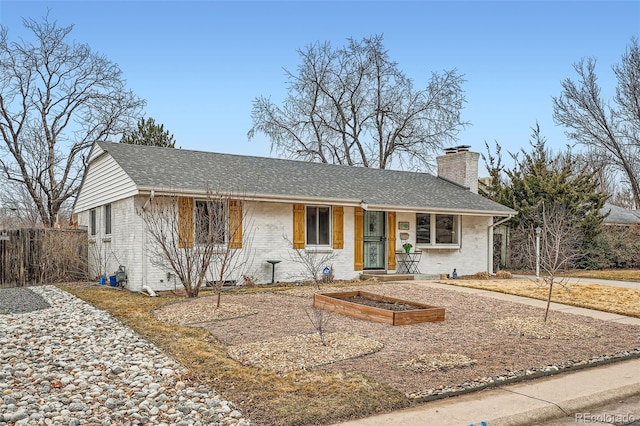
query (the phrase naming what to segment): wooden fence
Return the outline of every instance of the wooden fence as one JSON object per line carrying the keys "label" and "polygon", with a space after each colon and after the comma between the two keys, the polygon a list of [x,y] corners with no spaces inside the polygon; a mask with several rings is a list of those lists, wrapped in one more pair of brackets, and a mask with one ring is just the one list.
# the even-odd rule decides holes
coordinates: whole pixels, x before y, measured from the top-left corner
{"label": "wooden fence", "polygon": [[87,248],[87,231],[68,229],[22,228],[9,230],[0,230],[0,287],[14,287],[70,281],[86,280],[88,275]]}

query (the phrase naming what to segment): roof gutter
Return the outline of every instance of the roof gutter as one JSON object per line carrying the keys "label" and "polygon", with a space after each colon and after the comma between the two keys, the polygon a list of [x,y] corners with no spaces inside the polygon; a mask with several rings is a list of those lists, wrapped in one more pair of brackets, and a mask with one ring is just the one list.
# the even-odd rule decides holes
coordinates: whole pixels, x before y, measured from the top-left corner
{"label": "roof gutter", "polygon": [[[413,213],[418,212],[444,214],[473,215],[476,216],[503,216],[508,213],[502,211],[453,209],[404,206],[380,205],[368,204],[365,200],[355,199],[325,198],[281,195],[265,194],[253,194],[251,195],[237,191],[231,191],[225,194],[232,196],[240,196],[242,199],[250,201],[264,201],[278,203],[309,203],[335,205],[339,205],[351,207],[361,207],[366,210],[377,211],[387,211]],[[206,191],[198,190],[179,190],[168,188],[139,187],[139,194],[152,194],[154,191],[156,196],[174,196],[178,195],[183,196],[202,197],[207,195]]]}
{"label": "roof gutter", "polygon": [[[249,194],[238,191],[230,191],[226,192],[216,192],[209,194],[213,196],[217,194],[232,197],[237,196],[245,200],[252,201],[264,201],[284,203],[305,202],[310,202],[330,204],[338,204],[348,206],[360,206],[362,200],[348,199],[339,199],[335,198],[327,199],[322,199],[315,197],[294,196],[280,195],[275,196],[271,194]],[[138,193],[142,195],[147,194],[155,193],[156,196],[172,196],[205,197],[208,195],[206,191],[198,190],[179,190],[167,188],[138,187]]]}

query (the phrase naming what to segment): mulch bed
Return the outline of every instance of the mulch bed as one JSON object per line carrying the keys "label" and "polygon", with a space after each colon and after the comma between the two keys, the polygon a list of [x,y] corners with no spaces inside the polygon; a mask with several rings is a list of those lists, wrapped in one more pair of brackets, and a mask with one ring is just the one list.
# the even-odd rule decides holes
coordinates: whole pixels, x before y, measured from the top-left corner
{"label": "mulch bed", "polygon": [[[326,332],[344,332],[376,340],[384,345],[381,350],[369,355],[343,360],[314,368],[319,370],[359,372],[409,394],[421,393],[426,389],[436,389],[485,378],[504,375],[514,371],[564,364],[568,361],[587,360],[640,347],[640,326],[624,325],[556,311],[550,314],[550,319],[576,324],[577,329],[594,330],[584,335],[538,338],[502,330],[497,320],[519,318],[539,319],[543,317],[544,309],[480,296],[471,296],[460,291],[439,289],[415,282],[367,286],[365,290],[386,296],[442,307],[447,311],[445,321],[415,324],[399,327],[357,319],[331,312],[327,313]],[[256,311],[255,315],[224,321],[218,321],[204,326],[215,336],[229,346],[258,342],[263,342],[266,351],[270,342],[293,335],[314,333],[314,329],[305,312],[312,307],[312,296],[293,292],[264,292],[253,294],[225,294],[222,301],[246,306]],[[418,373],[402,368],[409,361],[424,354],[449,354],[466,357],[477,362],[464,367]],[[323,293],[332,290],[323,287]]]}

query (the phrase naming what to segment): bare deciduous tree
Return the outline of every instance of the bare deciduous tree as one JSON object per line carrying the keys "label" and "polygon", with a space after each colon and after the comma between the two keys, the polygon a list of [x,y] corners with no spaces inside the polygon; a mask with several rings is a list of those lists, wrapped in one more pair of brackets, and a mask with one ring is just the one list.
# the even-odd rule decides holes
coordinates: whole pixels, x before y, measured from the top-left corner
{"label": "bare deciduous tree", "polygon": [[[42,226],[42,222],[40,218],[38,210],[25,186],[10,182],[4,181],[0,186],[0,205],[2,209],[1,214],[15,227],[33,227]],[[60,211],[60,216],[67,216],[64,208]],[[63,218],[59,219],[62,223]]]}
{"label": "bare deciduous tree", "polygon": [[6,179],[26,189],[43,225],[52,226],[57,223],[60,208],[77,194],[85,165],[84,155],[94,141],[107,139],[128,129],[145,103],[126,89],[118,66],[90,50],[89,46],[70,42],[68,38],[74,26],[61,27],[45,18],[42,23],[28,18],[23,21],[25,28],[31,31],[35,39],[33,43],[24,40],[9,42],[7,28],[0,26],[0,152],[0,171]]}
{"label": "bare deciduous tree", "polygon": [[577,142],[593,148],[608,159],[609,163],[624,173],[633,196],[635,207],[640,209],[640,49],[637,38],[632,38],[631,42],[622,58],[621,64],[614,65],[613,69],[618,82],[613,103],[604,101],[600,95],[601,91],[595,70],[596,60],[592,58],[583,59],[573,66],[579,77],[578,83],[568,78],[562,82],[563,91],[560,97],[553,97],[555,122],[569,128],[567,135]]}
{"label": "bare deciduous tree", "polygon": [[632,197],[628,186],[621,177],[621,171],[610,162],[608,158],[599,151],[589,147],[586,151],[575,154],[577,168],[587,171],[593,175],[593,179],[597,182],[597,190],[608,195],[608,201],[610,202],[614,199],[630,199],[631,203],[630,208],[633,204]]}
{"label": "bare deciduous tree", "polygon": [[335,49],[328,43],[317,43],[298,51],[302,61],[296,73],[287,71],[289,93],[282,106],[275,105],[269,98],[259,97],[254,100],[252,115],[253,126],[247,135],[251,138],[259,131],[271,139],[272,148],[285,157],[327,163],[353,165],[385,169],[393,166],[421,170],[427,169],[434,153],[446,143],[454,142],[459,132],[468,124],[460,119],[465,100],[462,85],[465,79],[453,69],[433,74],[426,88],[415,90],[413,81],[400,71],[397,63],[392,61],[383,45],[383,36],[377,35],[360,41],[350,39],[346,47]]}
{"label": "bare deciduous tree", "polygon": [[[577,261],[583,256],[582,247],[582,231],[578,225],[579,219],[561,205],[552,205],[550,206],[543,206],[539,224],[540,230],[540,242],[539,265],[543,281],[548,288],[548,293],[544,321],[547,321],[554,284],[564,285],[566,280],[559,278],[562,272],[575,268]],[[521,229],[522,234],[527,236],[526,242],[521,248],[525,254],[532,270],[536,268],[536,237],[534,225],[530,225],[525,229]]]}
{"label": "bare deciduous tree", "polygon": [[249,242],[253,233],[251,226],[252,222],[249,210],[244,202],[245,196],[208,192],[202,199],[182,198],[177,195],[162,197],[156,197],[138,211],[145,224],[145,228],[150,241],[149,249],[153,256],[152,263],[165,271],[174,273],[183,285],[188,297],[197,297],[201,288],[209,281],[215,286],[218,297],[216,306],[220,306],[221,289],[223,284],[231,274],[240,276],[252,252]]}

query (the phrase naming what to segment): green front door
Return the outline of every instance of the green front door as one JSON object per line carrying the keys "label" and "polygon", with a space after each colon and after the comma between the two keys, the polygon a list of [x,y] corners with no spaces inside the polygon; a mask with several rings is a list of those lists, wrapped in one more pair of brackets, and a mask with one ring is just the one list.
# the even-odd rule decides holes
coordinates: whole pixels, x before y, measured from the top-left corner
{"label": "green front door", "polygon": [[364,238],[364,269],[386,269],[385,261],[386,257],[385,246],[385,213],[382,211],[364,211],[364,230],[363,234]]}

